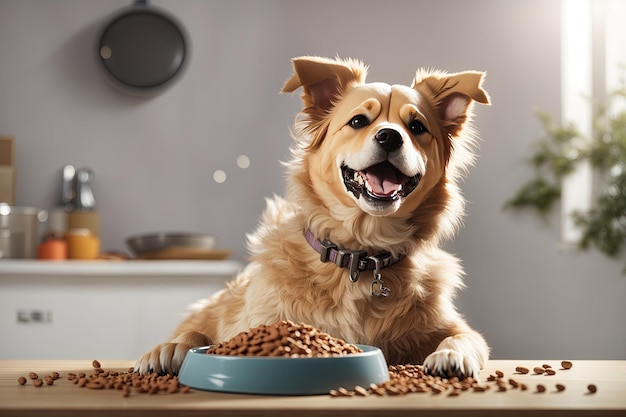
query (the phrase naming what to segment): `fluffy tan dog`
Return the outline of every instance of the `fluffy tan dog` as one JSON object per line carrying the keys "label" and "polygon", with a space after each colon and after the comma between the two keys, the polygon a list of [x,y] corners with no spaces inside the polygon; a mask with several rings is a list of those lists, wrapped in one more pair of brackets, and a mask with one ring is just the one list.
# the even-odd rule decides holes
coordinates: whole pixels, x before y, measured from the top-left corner
{"label": "fluffy tan dog", "polygon": [[293,59],[294,73],[281,90],[286,94],[302,88],[304,105],[295,127],[296,144],[289,164],[286,197],[270,199],[257,230],[248,237],[252,262],[223,290],[196,305],[176,330],[172,341],[159,345],[139,359],[135,368],[140,372],[177,372],[188,349],[228,339],[255,326],[286,320],[307,323],[347,342],[380,346],[389,363],[421,363],[430,373],[445,376],[476,376],[488,358],[489,348],[481,335],[469,327],[452,303],[456,290],[462,286],[462,270],[457,259],[439,248],[440,241],[456,232],[465,205],[455,182],[472,161],[473,136],[469,124],[473,101],[488,104],[490,99],[481,86],[484,74],[477,72],[447,73],[418,71],[411,87],[365,82],[367,67],[358,61],[309,57]]}

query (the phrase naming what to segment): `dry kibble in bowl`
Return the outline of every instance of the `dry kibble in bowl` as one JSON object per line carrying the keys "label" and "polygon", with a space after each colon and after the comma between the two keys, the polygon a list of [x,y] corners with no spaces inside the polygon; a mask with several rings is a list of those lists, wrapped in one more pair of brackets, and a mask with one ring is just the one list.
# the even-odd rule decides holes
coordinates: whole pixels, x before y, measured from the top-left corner
{"label": "dry kibble in bowl", "polygon": [[282,321],[275,324],[258,326],[245,332],[241,332],[229,340],[215,345],[206,351],[206,354],[237,356],[270,356],[298,358],[303,357],[328,357],[359,353],[363,352],[359,347],[336,338],[309,325],[303,324],[296,324],[290,321]]}

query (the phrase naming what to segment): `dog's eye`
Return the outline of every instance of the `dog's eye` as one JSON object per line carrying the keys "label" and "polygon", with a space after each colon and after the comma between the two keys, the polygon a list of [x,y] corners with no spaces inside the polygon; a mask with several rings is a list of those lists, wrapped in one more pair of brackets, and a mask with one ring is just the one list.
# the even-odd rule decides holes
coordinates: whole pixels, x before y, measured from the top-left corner
{"label": "dog's eye", "polygon": [[414,120],[410,122],[408,126],[411,132],[414,134],[418,135],[426,132],[427,130],[424,125],[420,121],[416,120]]}
{"label": "dog's eye", "polygon": [[370,123],[367,117],[363,115],[355,115],[348,123],[348,125],[354,129],[360,129],[366,127]]}

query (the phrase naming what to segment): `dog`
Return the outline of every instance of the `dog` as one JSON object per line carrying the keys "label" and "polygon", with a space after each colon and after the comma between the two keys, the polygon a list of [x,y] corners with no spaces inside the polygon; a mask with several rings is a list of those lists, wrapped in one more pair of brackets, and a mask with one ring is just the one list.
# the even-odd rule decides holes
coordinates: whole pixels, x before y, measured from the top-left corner
{"label": "dog", "polygon": [[427,373],[444,377],[476,377],[490,355],[484,336],[470,327],[452,303],[457,290],[463,286],[463,271],[457,258],[439,248],[442,239],[455,235],[464,213],[464,202],[457,183],[473,162],[476,137],[470,125],[473,103],[491,104],[489,96],[482,86],[485,73],[473,71],[450,73],[419,69],[411,86],[365,82],[368,67],[358,60],[306,56],[292,59],[294,74],[285,82],[281,93],[292,93],[302,88],[303,107],[296,120],[292,134],[296,140],[288,163],[285,196],[269,199],[257,229],[247,237],[251,261],[224,289],[192,306],[170,341],[159,345],[136,361],[136,372],[177,373],[189,348],[225,341],[253,327],[285,320],[306,323],[347,342],[379,346],[389,364],[422,364]]}

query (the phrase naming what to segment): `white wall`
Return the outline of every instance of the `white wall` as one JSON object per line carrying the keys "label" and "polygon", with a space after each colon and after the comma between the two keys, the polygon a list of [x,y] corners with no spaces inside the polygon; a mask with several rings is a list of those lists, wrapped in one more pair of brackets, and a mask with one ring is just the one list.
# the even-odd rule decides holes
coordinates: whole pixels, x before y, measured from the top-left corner
{"label": "white wall", "polygon": [[[476,126],[484,139],[477,165],[463,185],[470,203],[464,229],[449,248],[465,260],[468,288],[459,296],[459,305],[473,325],[484,332],[497,358],[625,358],[626,278],[620,275],[622,265],[595,254],[576,254],[557,250],[558,222],[544,224],[529,213],[516,214],[501,211],[502,204],[530,174],[524,163],[531,142],[540,134],[540,125],[532,113],[536,108],[560,116],[560,0],[471,0],[316,1],[294,0],[162,0],[154,3],[175,13],[185,23],[194,44],[191,65],[179,83],[158,97],[143,99],[125,96],[110,88],[100,77],[93,56],[94,37],[104,17],[131,0],[0,0],[0,133],[16,135],[18,204],[52,208],[56,203],[61,167],[67,163],[94,168],[96,175],[94,189],[103,220],[103,247],[124,249],[124,237],[134,233],[159,230],[199,230],[217,235],[221,247],[233,248],[237,259],[245,259],[244,235],[255,226],[266,196],[283,191],[283,174],[278,161],[286,159],[291,142],[288,129],[300,104],[297,96],[279,96],[278,91],[291,72],[290,57],[307,54],[358,57],[371,65],[370,80],[409,84],[416,68],[423,66],[455,71],[472,69],[488,71],[485,87],[493,98],[493,107],[477,107]],[[245,171],[234,163],[239,154],[249,154],[252,165]],[[229,176],[224,184],[215,184],[211,175],[220,168]]]}

